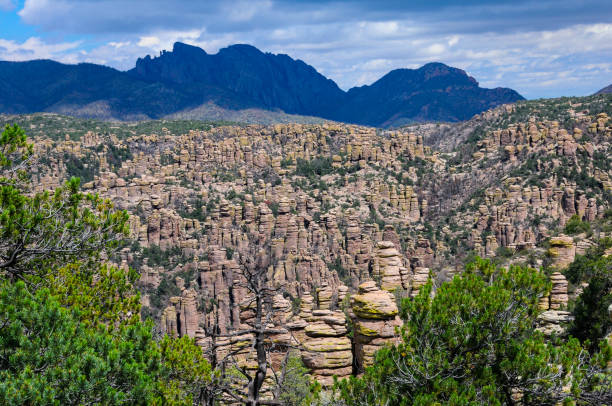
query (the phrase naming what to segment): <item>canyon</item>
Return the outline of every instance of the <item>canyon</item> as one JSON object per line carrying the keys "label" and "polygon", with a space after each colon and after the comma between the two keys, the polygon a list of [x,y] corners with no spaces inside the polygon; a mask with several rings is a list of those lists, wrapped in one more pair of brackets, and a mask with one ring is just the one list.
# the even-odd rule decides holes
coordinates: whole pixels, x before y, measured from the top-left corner
{"label": "canyon", "polygon": [[[503,105],[481,113],[465,123],[415,125],[388,130],[341,123],[253,125],[212,125],[207,129],[174,133],[165,126],[152,133],[134,134],[89,129],[78,136],[33,137],[38,164],[31,171],[38,189],[48,191],[72,176],[81,175],[83,190],[101,195],[130,214],[130,241],[111,262],[140,271],[142,317],[153,317],[161,334],[193,337],[202,348],[214,351],[219,359],[229,354],[249,369],[255,364],[248,331],[254,324],[255,313],[245,279],[250,262],[265,270],[265,282],[272,292],[267,296],[272,369],[279,366],[282,354],[296,348],[304,364],[325,388],[335,379],[357,374],[373,362],[374,352],[397,339],[398,299],[415,296],[428,281],[438,286],[463,270],[465,263],[475,256],[492,259],[502,266],[518,263],[550,269],[551,294],[541,300],[540,328],[547,334],[564,334],[564,325],[571,317],[566,305],[583,287],[570,285],[561,271],[607,233],[566,235],[563,227],[573,218],[591,222],[601,220],[612,203],[612,98],[600,95],[587,98],[542,100]],[[37,115],[18,118],[27,133],[45,134],[44,123]]]}

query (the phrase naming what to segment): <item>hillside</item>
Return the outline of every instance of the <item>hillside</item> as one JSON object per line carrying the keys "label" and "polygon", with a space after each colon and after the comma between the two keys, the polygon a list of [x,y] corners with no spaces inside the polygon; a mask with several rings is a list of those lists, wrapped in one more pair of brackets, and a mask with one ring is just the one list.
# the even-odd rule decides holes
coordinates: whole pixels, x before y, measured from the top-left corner
{"label": "hillside", "polygon": [[595,93],[595,95],[605,94],[609,94],[612,93],[612,84],[602,89]]}
{"label": "hillside", "polygon": [[32,112],[49,112],[64,113],[91,118],[118,118],[133,120],[162,116],[174,112],[176,108],[183,108],[193,105],[195,94],[186,93],[166,84],[158,83],[149,83],[131,77],[122,72],[104,66],[91,64],[68,65],[46,60],[25,62],[0,62],[0,81],[3,90],[0,97],[0,111],[9,114]]}
{"label": "hillside", "polygon": [[[78,139],[36,137],[35,148],[40,164],[33,173],[38,189],[50,189],[71,176],[81,176],[85,189],[111,198],[117,207],[130,212],[131,241],[114,261],[139,270],[144,315],[154,318],[160,331],[173,335],[194,337],[201,347],[211,346],[210,327],[229,340],[218,345],[221,353],[241,344],[230,335],[253,320],[252,308],[238,306],[245,293],[239,277],[251,263],[266,271],[271,284],[279,293],[273,297],[276,311],[274,342],[289,346],[295,339],[302,347],[302,360],[318,381],[329,386],[333,376],[346,377],[373,363],[373,353],[393,337],[393,327],[398,325],[396,298],[416,296],[431,274],[437,286],[463,270],[465,263],[476,255],[494,260],[498,264],[522,263],[547,269],[553,289],[541,302],[541,330],[562,334],[571,315],[565,308],[582,290],[578,282],[569,284],[561,270],[612,232],[609,223],[612,200],[612,99],[608,94],[589,97],[526,101],[489,110],[464,123],[415,125],[391,131],[338,123],[235,126],[224,123],[190,129],[189,123],[157,125],[130,135],[122,124],[85,133]],[[583,223],[594,224],[588,234]],[[19,117],[25,124],[33,117]]]}
{"label": "hillside", "polygon": [[151,119],[176,118],[195,120],[221,120],[257,123],[291,122],[314,123],[325,119],[374,126],[394,126],[423,121],[462,121],[492,107],[523,99],[511,88],[484,89],[463,71],[440,63],[428,64],[416,70],[400,69],[391,72],[370,86],[364,86],[344,92],[333,82],[302,61],[280,54],[264,53],[250,45],[233,45],[222,49],[216,54],[208,54],[203,49],[177,42],[171,51],[165,51],[155,58],[148,56],[138,59],[134,68],[126,72],[99,65],[89,64],[67,65],[47,60],[20,62],[0,62],[0,113],[11,114],[50,112],[87,118],[129,121]]}

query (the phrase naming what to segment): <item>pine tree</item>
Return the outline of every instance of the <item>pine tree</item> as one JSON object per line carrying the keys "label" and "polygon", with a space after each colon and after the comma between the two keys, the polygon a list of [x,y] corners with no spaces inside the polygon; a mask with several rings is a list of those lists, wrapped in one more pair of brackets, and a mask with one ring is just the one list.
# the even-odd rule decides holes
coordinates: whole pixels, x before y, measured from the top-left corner
{"label": "pine tree", "polygon": [[400,313],[405,322],[400,331],[401,342],[378,351],[374,364],[359,378],[351,378],[338,384],[340,397],[346,405],[512,404],[520,400],[521,404],[552,404],[563,401],[586,399],[583,393],[598,385],[597,393],[605,394],[607,389],[601,387],[601,380],[595,376],[603,371],[604,357],[596,357],[589,363],[589,355],[576,338],[547,340],[537,329],[538,300],[551,288],[544,273],[525,267],[513,266],[508,269],[498,269],[489,261],[479,259],[468,265],[464,274],[443,285],[432,295],[432,281],[423,287],[414,299],[403,299]]}
{"label": "pine tree", "polygon": [[140,322],[140,298],[133,285],[138,276],[134,271],[118,269],[105,262],[102,258],[112,258],[127,236],[127,212],[114,210],[112,203],[96,195],[80,193],[78,178],[72,178],[63,186],[53,191],[34,191],[28,176],[28,167],[33,158],[33,146],[28,144],[24,131],[16,126],[7,126],[0,137],[0,403],[12,405],[29,404],[166,404],[179,405],[200,404],[202,388],[210,381],[210,365],[197,345],[190,338],[155,340],[152,322]]}

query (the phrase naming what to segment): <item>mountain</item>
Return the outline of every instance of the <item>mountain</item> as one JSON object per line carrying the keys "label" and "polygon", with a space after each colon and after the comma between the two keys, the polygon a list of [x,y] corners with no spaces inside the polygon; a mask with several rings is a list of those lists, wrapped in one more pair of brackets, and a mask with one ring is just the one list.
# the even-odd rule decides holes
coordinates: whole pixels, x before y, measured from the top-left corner
{"label": "mountain", "polygon": [[294,60],[286,55],[276,55],[262,52],[253,46],[240,44],[221,49],[216,55],[210,55],[200,48],[182,43],[175,43],[172,52],[164,52],[158,57],[153,59],[148,56],[137,60],[136,67],[128,72],[136,78],[154,82],[164,82],[183,87],[190,87],[194,84],[202,84],[232,91],[250,101],[256,106],[271,110],[279,109],[287,113],[317,116],[324,116],[339,102],[345,98],[345,93],[331,80],[326,78],[309,65],[299,60]]}
{"label": "mountain", "polygon": [[604,94],[612,94],[612,84],[608,86],[607,86],[595,93],[595,95]]}
{"label": "mountain", "polygon": [[[270,122],[284,114],[316,117],[372,126],[394,126],[416,121],[461,121],[492,107],[524,99],[516,92],[506,88],[486,89],[479,87],[478,82],[463,71],[440,63],[430,63],[416,70],[400,69],[392,71],[373,84],[344,91],[310,65],[282,54],[264,53],[252,46],[240,44],[221,49],[217,54],[208,54],[201,48],[177,42],[171,51],[164,51],[157,57],[138,58],[134,68],[126,72],[95,64],[68,65],[48,60],[21,62],[0,62],[0,112],[15,114],[45,111],[105,119],[138,120],[150,118],[179,117],[189,119],[219,119],[235,117],[263,117]],[[253,114],[253,110],[274,113]],[[296,122],[309,119],[297,116]],[[246,109],[248,114],[235,114]]]}
{"label": "mountain", "polygon": [[348,91],[349,102],[341,108],[337,116],[341,121],[356,122],[367,125],[380,126],[400,125],[413,121],[459,121],[466,120],[479,113],[501,104],[510,103],[524,99],[515,91],[507,88],[485,89],[478,86],[478,82],[462,70],[439,63],[429,63],[418,69],[395,69],[371,85],[353,88]]}
{"label": "mountain", "polygon": [[86,63],[75,65],[69,65],[47,60],[36,60],[25,62],[0,62],[0,112],[12,114],[35,112],[55,112],[80,116],[106,119],[139,120],[151,118],[159,118],[183,109],[197,106],[207,101],[211,100],[222,106],[242,109],[255,106],[255,104],[242,100],[240,96],[221,88],[195,84],[191,86],[179,86],[159,81],[147,81],[109,67]]}

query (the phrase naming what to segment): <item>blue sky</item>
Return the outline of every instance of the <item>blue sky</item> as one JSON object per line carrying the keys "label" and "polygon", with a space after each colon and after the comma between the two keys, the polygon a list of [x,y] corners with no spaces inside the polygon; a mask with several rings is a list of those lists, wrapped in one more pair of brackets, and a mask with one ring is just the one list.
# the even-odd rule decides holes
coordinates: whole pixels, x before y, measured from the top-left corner
{"label": "blue sky", "polygon": [[428,62],[437,61],[464,69],[486,87],[512,87],[527,98],[586,95],[612,83],[612,0],[538,0],[465,0],[461,1],[423,0],[335,0],[290,0],[173,0],[0,0],[0,60],[22,60],[49,58],[68,63],[91,62],[106,64],[122,70],[133,67],[137,58],[171,48],[176,40],[200,46],[210,53],[233,43],[249,43],[267,52],[284,53],[309,63],[344,89],[371,83],[393,68],[416,68]]}

